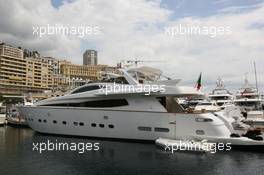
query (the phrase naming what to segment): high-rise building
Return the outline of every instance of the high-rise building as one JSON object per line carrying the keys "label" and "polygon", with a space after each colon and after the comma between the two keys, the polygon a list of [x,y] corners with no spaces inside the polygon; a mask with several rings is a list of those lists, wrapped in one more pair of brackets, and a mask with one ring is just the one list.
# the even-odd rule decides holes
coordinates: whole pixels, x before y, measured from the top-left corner
{"label": "high-rise building", "polygon": [[86,50],[83,55],[83,65],[97,65],[97,51],[93,50]]}

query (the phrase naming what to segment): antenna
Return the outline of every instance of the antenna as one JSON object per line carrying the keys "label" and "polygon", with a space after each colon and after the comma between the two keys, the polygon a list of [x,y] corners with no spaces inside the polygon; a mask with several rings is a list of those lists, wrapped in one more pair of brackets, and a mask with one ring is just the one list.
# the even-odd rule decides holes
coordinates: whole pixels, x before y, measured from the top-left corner
{"label": "antenna", "polygon": [[258,84],[257,73],[255,60],[254,62],[254,67],[255,75],[256,87],[257,93],[259,96]]}

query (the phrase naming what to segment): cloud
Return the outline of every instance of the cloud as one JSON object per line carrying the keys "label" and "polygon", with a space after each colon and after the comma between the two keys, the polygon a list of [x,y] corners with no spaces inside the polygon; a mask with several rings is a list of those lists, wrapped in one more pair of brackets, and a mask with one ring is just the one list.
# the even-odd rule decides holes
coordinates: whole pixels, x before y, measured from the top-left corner
{"label": "cloud", "polygon": [[[203,80],[207,90],[213,87],[218,76],[221,76],[226,82],[226,86],[232,89],[237,88],[242,85],[244,73],[248,72],[252,83],[254,82],[253,69],[253,60],[257,62],[260,84],[263,88],[264,78],[261,76],[264,72],[261,68],[264,66],[264,35],[263,28],[254,26],[264,19],[264,4],[258,4],[256,8],[239,13],[228,13],[221,11],[214,15],[206,17],[198,17],[192,16],[174,19],[172,17],[173,11],[161,5],[161,1],[137,0],[130,1],[120,0],[111,1],[103,0],[90,0],[64,1],[62,5],[56,8],[48,1],[34,0],[16,1],[12,0],[8,1],[0,0],[0,15],[3,17],[0,22],[0,40],[8,43],[38,50],[44,55],[70,59],[75,63],[82,63],[82,54],[86,48],[93,48],[99,50],[99,62],[103,64],[108,64],[115,65],[119,60],[136,58],[146,60],[156,60],[161,62],[145,64],[160,68],[168,75],[182,78],[182,84],[187,84],[194,85],[198,77],[199,72],[203,72]],[[39,26],[48,24],[53,25],[59,24],[62,25],[79,26],[98,26],[101,32],[99,35],[88,36],[81,38],[74,36],[64,36],[58,35],[46,36],[41,38],[33,35],[32,26]],[[203,35],[186,35],[172,36],[166,35],[164,28],[170,26],[175,26],[180,24],[184,25],[217,26],[230,27],[232,34],[213,37]]]}

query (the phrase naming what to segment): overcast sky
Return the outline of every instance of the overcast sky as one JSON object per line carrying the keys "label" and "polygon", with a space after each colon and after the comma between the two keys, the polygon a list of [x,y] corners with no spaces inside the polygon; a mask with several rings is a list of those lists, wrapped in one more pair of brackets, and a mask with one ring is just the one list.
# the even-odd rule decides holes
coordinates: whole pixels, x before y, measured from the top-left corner
{"label": "overcast sky", "polygon": [[[203,75],[202,80],[204,90],[207,91],[212,89],[218,76],[222,77],[228,89],[234,90],[242,86],[245,73],[248,73],[250,83],[255,85],[253,61],[256,61],[260,88],[263,91],[264,81],[264,1],[258,0],[136,0],[73,0],[68,1],[58,0],[7,0],[0,0],[0,42],[4,42],[12,45],[39,51],[44,56],[51,56],[57,58],[66,58],[77,64],[82,64],[82,55],[85,49],[98,49],[99,63],[114,65],[120,60],[137,58],[143,60],[156,60],[161,62],[141,64],[160,68],[167,75],[182,79],[181,84],[194,86],[201,71]],[[98,33],[81,37],[74,35],[46,35],[41,37],[33,33],[33,28],[47,25],[80,26],[96,27]],[[186,34],[180,35],[171,35],[167,30],[179,25],[186,26],[221,27],[229,30],[225,33],[215,36],[200,34],[190,35]]]}

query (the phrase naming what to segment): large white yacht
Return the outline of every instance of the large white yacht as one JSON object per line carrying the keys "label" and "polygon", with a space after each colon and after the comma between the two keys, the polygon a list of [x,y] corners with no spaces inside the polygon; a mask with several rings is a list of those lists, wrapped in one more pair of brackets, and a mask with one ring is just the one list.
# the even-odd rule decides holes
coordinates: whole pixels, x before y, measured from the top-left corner
{"label": "large white yacht", "polygon": [[[118,85],[125,85],[127,84],[103,83],[90,83],[76,89],[64,96],[47,99],[36,103],[32,106],[27,106],[19,107],[20,114],[27,120],[29,126],[36,131],[43,133],[96,137],[122,139],[149,140],[153,141],[161,137],[171,139],[189,139],[200,140],[205,139],[216,142],[224,142],[233,143],[239,145],[264,145],[264,142],[251,139],[244,137],[231,137],[233,131],[231,126],[212,113],[196,113],[184,111],[175,98],[194,96],[201,96],[202,94],[193,88],[183,87],[177,85],[178,80],[159,80],[146,84],[141,84],[125,70],[119,69],[123,77],[123,83],[127,83],[129,89],[125,88],[125,90],[121,88],[117,91],[112,90]],[[157,87],[148,92],[134,91],[130,89],[139,88],[148,89],[151,85]]]}
{"label": "large white yacht", "polygon": [[213,90],[208,96],[208,97],[211,101],[216,103],[218,106],[222,106],[227,104],[231,104],[233,101],[233,96],[231,92],[230,92],[225,88],[223,80],[219,77],[216,83],[216,88],[214,89]]}
{"label": "large white yacht", "polygon": [[236,105],[240,107],[243,114],[245,118],[243,121],[245,123],[253,127],[262,129],[263,131],[264,129],[264,113],[262,107],[262,103],[263,101],[261,97],[258,93],[256,89],[250,85],[248,79],[246,75],[245,79],[245,83],[243,87],[236,93],[235,99],[234,101]]}
{"label": "large white yacht", "polygon": [[245,79],[245,83],[241,89],[235,94],[235,99],[234,101],[236,105],[240,106],[241,110],[246,112],[248,113],[248,117],[254,117],[263,118],[263,111],[261,111],[261,108],[262,100],[256,89],[254,88],[250,85],[248,80],[246,76]]}

